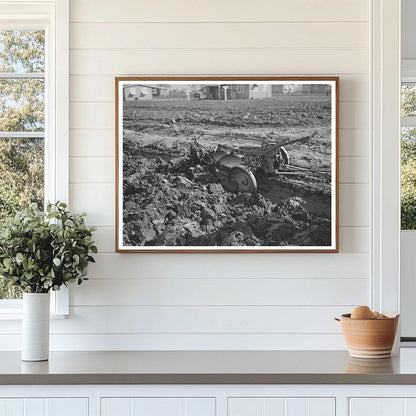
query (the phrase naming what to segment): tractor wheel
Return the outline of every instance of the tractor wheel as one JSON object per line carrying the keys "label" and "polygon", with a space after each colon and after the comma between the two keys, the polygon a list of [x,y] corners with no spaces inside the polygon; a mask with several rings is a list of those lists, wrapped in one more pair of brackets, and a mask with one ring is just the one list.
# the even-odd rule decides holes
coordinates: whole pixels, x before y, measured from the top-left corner
{"label": "tractor wheel", "polygon": [[279,150],[279,152],[281,159],[285,165],[288,165],[290,161],[289,155],[287,151],[284,147],[280,147]]}
{"label": "tractor wheel", "polygon": [[284,147],[280,147],[277,152],[273,161],[273,165],[274,167],[277,171],[281,171],[285,169],[285,166],[289,164],[290,160],[289,155],[287,151]]}
{"label": "tractor wheel", "polygon": [[231,168],[228,174],[228,186],[231,192],[242,192],[253,193],[257,191],[257,183],[255,177],[251,171],[246,169],[242,167],[237,166],[232,168]]}

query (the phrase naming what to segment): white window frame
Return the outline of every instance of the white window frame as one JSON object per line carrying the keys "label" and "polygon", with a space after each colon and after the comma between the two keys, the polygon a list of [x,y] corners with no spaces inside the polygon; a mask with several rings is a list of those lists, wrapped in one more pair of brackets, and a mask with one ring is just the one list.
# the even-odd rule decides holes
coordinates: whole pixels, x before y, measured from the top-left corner
{"label": "white window frame", "polygon": [[[68,150],[69,146],[69,0],[0,0],[0,30],[12,30],[37,29],[46,31],[45,54],[45,184],[45,201],[57,201],[68,202],[69,198]],[[51,291],[51,311],[53,315],[62,316],[69,314],[69,297],[67,288],[62,287],[60,291]],[[21,300],[0,300],[0,319],[6,319],[21,318]]]}
{"label": "white window frame", "polygon": [[372,0],[372,89],[371,93],[372,103],[372,145],[371,149],[372,159],[372,202],[371,211],[372,215],[371,264],[371,298],[370,302],[372,309],[389,313],[400,313],[400,149],[400,96],[401,74],[400,40],[401,26],[401,5],[400,0]]}
{"label": "white window frame", "polygon": [[[415,326],[412,322],[412,317],[415,310],[414,303],[412,296],[414,294],[413,275],[410,271],[413,266],[413,249],[415,246],[416,234],[416,230],[401,230],[401,264],[403,268],[401,274],[401,283],[403,288],[401,294],[402,309],[401,326],[404,330],[401,335],[407,338],[414,339],[414,330]],[[416,83],[416,60],[402,60],[401,77],[402,83]],[[416,128],[416,117],[401,117],[401,127],[411,127]],[[402,346],[411,347],[415,347],[415,341],[403,341]]]}

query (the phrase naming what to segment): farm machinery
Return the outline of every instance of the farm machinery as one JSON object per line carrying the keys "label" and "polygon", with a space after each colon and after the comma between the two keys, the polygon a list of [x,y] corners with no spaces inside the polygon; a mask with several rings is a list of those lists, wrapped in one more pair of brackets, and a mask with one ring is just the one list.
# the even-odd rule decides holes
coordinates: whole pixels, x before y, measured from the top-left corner
{"label": "farm machinery", "polygon": [[[306,142],[316,136],[317,132],[312,133],[314,134],[295,139],[286,138],[276,143],[270,143],[267,139],[261,147],[240,147],[236,150],[224,145],[219,144],[214,151],[210,150],[195,140],[195,146],[194,151],[203,154],[202,161],[213,175],[217,177],[226,189],[234,193],[242,192],[253,193],[257,191],[257,184],[256,175],[265,174],[269,176],[276,175],[298,175],[319,174],[328,175],[330,171],[309,169],[290,164],[290,157],[286,148],[293,144]],[[199,138],[207,134],[202,134]]]}

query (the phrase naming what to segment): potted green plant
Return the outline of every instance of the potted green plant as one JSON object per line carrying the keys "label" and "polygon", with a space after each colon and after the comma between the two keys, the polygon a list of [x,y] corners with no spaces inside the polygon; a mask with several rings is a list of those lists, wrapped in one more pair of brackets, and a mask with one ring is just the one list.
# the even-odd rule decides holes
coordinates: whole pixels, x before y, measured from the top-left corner
{"label": "potted green plant", "polygon": [[22,359],[26,361],[39,361],[48,359],[49,349],[49,326],[50,290],[59,290],[61,286],[75,281],[80,285],[86,278],[87,270],[89,262],[94,262],[93,253],[98,253],[93,238],[94,228],[88,227],[84,222],[85,214],[73,214],[68,211],[66,204],[58,202],[54,204],[48,203],[46,207],[46,213],[39,210],[35,203],[16,213],[14,217],[7,220],[0,231],[0,276],[5,279],[10,286],[18,286],[23,292]]}

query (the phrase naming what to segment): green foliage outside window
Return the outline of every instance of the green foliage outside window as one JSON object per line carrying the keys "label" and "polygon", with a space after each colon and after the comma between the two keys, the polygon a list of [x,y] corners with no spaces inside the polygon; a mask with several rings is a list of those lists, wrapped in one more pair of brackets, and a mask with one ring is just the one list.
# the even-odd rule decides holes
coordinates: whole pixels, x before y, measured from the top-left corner
{"label": "green foliage outside window", "polygon": [[[44,138],[31,138],[1,137],[0,142],[0,229],[7,218],[13,217],[15,212],[34,202],[43,207],[44,189]],[[44,132],[44,80],[40,78],[16,78],[10,77],[0,79],[0,132]],[[45,31],[20,31],[0,30],[0,73],[43,73],[45,69]],[[0,298],[21,298],[21,292],[15,288],[9,288],[4,281],[0,278]]]}
{"label": "green foliage outside window", "polygon": [[[403,127],[401,137],[401,229],[406,230],[411,230],[416,229],[416,128]],[[402,86],[402,98],[401,109],[402,117],[416,117],[416,85],[410,84],[406,84]]]}
{"label": "green foliage outside window", "polygon": [[402,131],[402,140],[401,157],[402,161],[401,174],[401,228],[404,230],[411,230],[416,229],[416,129],[403,128]]}

